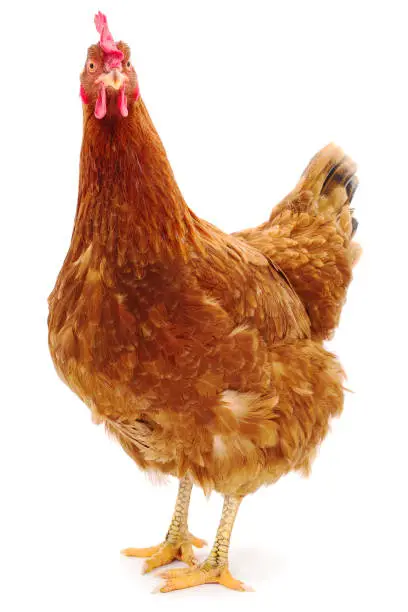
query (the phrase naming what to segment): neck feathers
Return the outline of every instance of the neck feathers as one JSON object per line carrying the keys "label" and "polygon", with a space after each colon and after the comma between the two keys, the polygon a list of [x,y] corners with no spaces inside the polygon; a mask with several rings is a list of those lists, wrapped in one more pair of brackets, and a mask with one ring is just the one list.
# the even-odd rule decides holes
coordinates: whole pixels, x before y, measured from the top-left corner
{"label": "neck feathers", "polygon": [[177,185],[163,146],[143,103],[140,99],[130,107],[128,118],[115,117],[98,120],[85,106],[83,143],[81,153],[78,205],[71,248],[74,259],[91,243],[98,245],[105,255],[113,257],[119,265],[136,264],[140,266],[169,257],[187,259],[190,246],[199,247],[198,238],[197,219],[186,205]]}

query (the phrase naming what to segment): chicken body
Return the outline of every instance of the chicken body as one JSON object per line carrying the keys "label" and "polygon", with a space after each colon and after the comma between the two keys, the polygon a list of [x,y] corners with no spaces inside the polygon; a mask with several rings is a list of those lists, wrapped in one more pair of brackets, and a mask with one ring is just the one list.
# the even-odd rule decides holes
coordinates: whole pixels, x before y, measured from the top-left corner
{"label": "chicken body", "polygon": [[49,347],[57,370],[62,379],[89,407],[95,422],[104,424],[141,469],[168,474],[238,500],[293,469],[307,473],[317,448],[327,432],[330,419],[341,412],[343,404],[343,372],[336,358],[323,347],[322,340],[330,335],[337,324],[359,247],[352,242],[353,224],[349,204],[356,185],[353,163],[331,144],[312,161],[296,189],[274,210],[269,221],[259,228],[229,236],[194,215],[181,196],[162,145],[141,99],[130,106],[127,120],[114,116],[100,120],[84,105],[84,129],[77,214],[70,248],[49,301]]}
{"label": "chicken body", "polygon": [[[174,235],[156,236],[153,206],[145,201],[147,226],[140,229],[143,191],[138,202],[120,201],[126,186],[103,175],[98,192],[87,189],[80,199],[72,244],[50,300],[50,348],[59,374],[92,410],[94,420],[105,424],[141,468],[182,476],[188,471],[195,482],[206,490],[243,495],[274,481],[293,468],[307,471],[317,446],[326,433],[330,417],[339,413],[343,403],[342,371],[335,357],[324,349],[320,340],[314,339],[310,320],[298,295],[268,257],[243,239],[225,234],[197,218],[186,207],[180,224],[187,237]],[[153,127],[141,102],[135,107],[133,121],[144,124],[147,133],[136,153],[140,164],[122,180],[141,185],[146,181],[142,151]],[[249,237],[255,244],[263,239],[266,251],[275,249],[274,238],[285,240],[286,226],[277,225],[250,232]],[[105,170],[112,173],[113,159],[127,154],[127,147],[119,149],[120,136],[103,148]],[[307,251],[290,238],[286,267],[282,248],[280,266],[289,275],[297,255],[307,257]],[[85,138],[104,138],[107,128],[91,116],[85,129]],[[309,236],[310,245],[324,242],[318,232]],[[108,129],[122,131],[131,129],[118,123]],[[339,229],[329,235],[339,247]],[[161,146],[158,138],[156,156],[163,163]],[[161,188],[147,180],[147,189]],[[290,216],[302,219],[301,213],[290,211]],[[156,252],[148,243],[155,240]],[[98,134],[88,134],[96,126]],[[336,278],[339,269],[332,265]]]}

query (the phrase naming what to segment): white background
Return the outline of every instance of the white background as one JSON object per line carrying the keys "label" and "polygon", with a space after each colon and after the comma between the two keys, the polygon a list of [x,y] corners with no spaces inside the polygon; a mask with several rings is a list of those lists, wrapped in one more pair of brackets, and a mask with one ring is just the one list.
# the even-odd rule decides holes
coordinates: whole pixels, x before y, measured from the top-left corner
{"label": "white background", "polygon": [[[1,496],[1,609],[8,612],[39,609],[43,612],[202,609],[210,604],[285,611],[406,610],[407,534],[407,340],[405,287],[407,270],[407,54],[405,2],[343,2],[179,1],[94,2],[10,2],[2,16],[1,116],[2,170],[1,193]],[[88,409],[57,379],[47,349],[46,302],[68,247],[76,204],[78,163],[82,124],[78,77],[89,45],[97,40],[92,17],[98,8],[107,13],[113,35],[130,43],[143,97],[164,142],[183,193],[193,210],[229,232],[263,222],[276,202],[292,188],[310,157],[330,140],[337,142],[359,163],[360,186],[354,201],[364,255],[356,271],[338,333],[331,346],[340,356],[349,376],[345,412],[323,445],[310,480],[292,475],[246,499],[242,505],[233,535],[230,560],[232,573],[257,589],[254,594],[240,594],[212,585],[165,595],[150,595],[158,578],[140,575],[141,560],[120,558],[121,547],[154,545],[164,537],[174,504],[176,483],[154,488],[117,445],[91,423]],[[215,494],[207,501],[200,490],[195,490],[191,510],[191,530],[212,542],[221,511],[221,499]]]}

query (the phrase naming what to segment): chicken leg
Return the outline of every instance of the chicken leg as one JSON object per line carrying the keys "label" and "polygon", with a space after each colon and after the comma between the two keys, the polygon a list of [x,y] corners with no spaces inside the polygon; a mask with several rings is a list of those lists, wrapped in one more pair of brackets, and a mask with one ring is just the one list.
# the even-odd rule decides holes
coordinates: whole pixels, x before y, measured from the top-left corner
{"label": "chicken leg", "polygon": [[240,581],[232,577],[228,567],[228,554],[231,534],[234,522],[241,502],[243,498],[241,497],[225,496],[221,520],[218,528],[215,541],[211,551],[207,559],[201,564],[192,568],[186,568],[171,570],[162,573],[161,576],[165,581],[163,585],[157,589],[163,592],[167,592],[175,590],[183,589],[207,583],[217,583],[234,590],[243,591],[253,590]]}
{"label": "chicken leg", "polygon": [[156,568],[170,563],[175,560],[179,560],[184,562],[191,566],[197,565],[197,561],[194,556],[192,546],[200,548],[206,545],[205,541],[195,537],[188,532],[188,512],[192,487],[192,481],[186,476],[180,480],[178,494],[175,508],[168,532],[163,543],[149,548],[128,548],[121,551],[125,556],[134,557],[148,557],[142,568],[142,573],[146,573]]}

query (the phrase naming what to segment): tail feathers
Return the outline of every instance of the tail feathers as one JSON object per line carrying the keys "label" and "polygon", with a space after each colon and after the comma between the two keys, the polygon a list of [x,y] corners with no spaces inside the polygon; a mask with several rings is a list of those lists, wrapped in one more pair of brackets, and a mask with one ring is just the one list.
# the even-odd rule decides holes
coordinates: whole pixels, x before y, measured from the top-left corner
{"label": "tail feathers", "polygon": [[346,205],[350,205],[358,185],[358,179],[356,175],[357,166],[351,158],[344,154],[343,150],[332,142],[315,155],[305,170],[299,183],[295,191],[311,191],[315,199],[319,200],[319,208],[323,209],[330,208],[338,212]]}
{"label": "tail feathers", "polygon": [[353,211],[350,207],[353,197],[358,186],[358,179],[355,173],[358,167],[353,160],[345,154],[341,148],[331,142],[315,155],[307,166],[294,190],[277,206],[272,211],[269,222],[273,223],[286,209],[300,213],[305,212],[314,215],[322,213],[332,218],[338,218],[345,234],[352,238],[357,228],[358,222],[352,217]]}
{"label": "tail feathers", "polygon": [[269,222],[273,222],[283,211],[288,209],[299,213],[306,212],[314,216],[321,213],[330,218],[336,218],[343,232],[348,238],[352,238],[357,228],[358,223],[353,217],[353,210],[349,208],[358,185],[358,179],[355,173],[358,167],[351,158],[344,154],[343,150],[332,142],[314,156],[304,171],[296,187],[272,212]]}
{"label": "tail feathers", "polygon": [[326,339],[330,337],[337,326],[349,283],[352,277],[352,269],[361,254],[361,247],[352,239],[358,224],[354,218],[351,203],[358,184],[356,165],[337,145],[329,144],[312,159],[294,190],[285,197],[272,211],[269,221],[256,228],[237,234],[255,246],[272,260],[283,272],[306,308],[311,323],[313,337]]}

